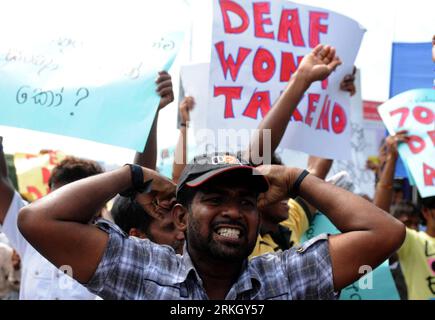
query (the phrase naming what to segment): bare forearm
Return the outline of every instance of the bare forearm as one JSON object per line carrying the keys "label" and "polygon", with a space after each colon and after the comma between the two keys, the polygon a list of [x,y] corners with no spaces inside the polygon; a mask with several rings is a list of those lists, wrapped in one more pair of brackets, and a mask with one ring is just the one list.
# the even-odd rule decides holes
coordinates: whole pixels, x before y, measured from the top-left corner
{"label": "bare forearm", "polygon": [[131,175],[128,165],[116,170],[80,180],[61,187],[43,198],[31,204],[28,209],[33,219],[47,219],[61,221],[68,221],[86,224],[92,219],[95,214],[104,204],[118,193],[128,189],[131,185]]}
{"label": "bare forearm", "polygon": [[147,168],[154,170],[156,169],[157,153],[157,129],[158,115],[158,111],[157,111],[148,139],[143,152],[136,152],[134,159],[134,163]]}
{"label": "bare forearm", "polygon": [[186,165],[187,159],[187,127],[185,126],[181,126],[180,128],[180,132],[178,142],[175,150],[173,167],[172,180],[176,183],[177,183],[180,176]]}
{"label": "bare forearm", "polygon": [[262,152],[263,148],[263,130],[271,130],[273,129],[271,137],[271,152],[273,153],[276,149],[281,141],[291,117],[298,104],[302,98],[305,91],[309,88],[309,84],[304,76],[299,74],[296,72],[290,80],[288,85],[280,97],[259,125],[258,130],[254,135],[251,141],[251,150],[259,150],[259,156],[263,156]]}
{"label": "bare forearm", "polygon": [[308,175],[303,181],[300,188],[300,195],[307,201],[327,216],[332,222],[341,232],[362,231],[374,230],[383,226],[385,222],[391,222],[391,218],[385,212],[369,202],[360,197],[353,194],[343,189],[325,182],[312,175]]}
{"label": "bare forearm", "polygon": [[392,200],[393,190],[392,188],[393,184],[394,176],[396,161],[394,158],[390,158],[386,161],[384,169],[381,174],[380,178],[376,186],[376,190],[374,198],[374,204],[378,207],[388,212],[389,212]]}

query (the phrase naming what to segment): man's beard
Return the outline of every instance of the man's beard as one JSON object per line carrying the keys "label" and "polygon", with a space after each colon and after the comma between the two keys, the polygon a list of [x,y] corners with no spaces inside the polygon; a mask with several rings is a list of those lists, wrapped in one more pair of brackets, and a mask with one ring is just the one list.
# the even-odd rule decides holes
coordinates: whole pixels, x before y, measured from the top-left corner
{"label": "man's beard", "polygon": [[198,221],[192,218],[191,214],[186,237],[190,247],[194,246],[196,251],[202,252],[216,259],[231,262],[243,261],[247,258],[255,247],[256,241],[252,243],[248,243],[248,236],[246,232],[244,235],[244,241],[240,244],[234,244],[234,246],[230,243],[226,243],[224,244],[217,241],[213,238],[213,230],[210,226],[210,231],[207,238],[201,237],[200,228]]}

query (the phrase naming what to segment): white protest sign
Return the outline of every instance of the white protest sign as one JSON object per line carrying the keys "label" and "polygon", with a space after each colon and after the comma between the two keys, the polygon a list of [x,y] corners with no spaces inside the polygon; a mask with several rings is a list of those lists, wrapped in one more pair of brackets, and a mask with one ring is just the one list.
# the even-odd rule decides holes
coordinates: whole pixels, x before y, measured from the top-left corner
{"label": "white protest sign", "polygon": [[401,130],[407,130],[409,139],[407,143],[400,143],[398,147],[399,154],[408,170],[412,181],[414,181],[422,198],[435,196],[435,90],[431,89],[414,89],[402,93],[390,99],[379,107],[379,113],[387,128],[390,135],[394,135]]}
{"label": "white protest sign", "polygon": [[[342,171],[347,171],[354,187],[352,191],[357,194],[365,194],[372,198],[374,197],[375,189],[375,176],[373,172],[366,168],[367,159],[371,156],[378,154],[378,148],[380,140],[378,136],[379,129],[375,129],[367,125],[363,118],[363,103],[361,95],[361,84],[360,71],[358,70],[355,75],[355,81],[356,93],[351,99],[350,105],[352,110],[350,122],[351,128],[351,158],[348,160],[338,160],[334,161],[330,171],[330,177]],[[385,129],[380,129],[380,133],[383,138]]]}
{"label": "white protest sign", "polygon": [[[309,89],[293,115],[282,141],[281,147],[302,151],[319,156],[337,159],[348,159],[350,155],[350,112],[349,93],[338,90],[340,82],[346,74],[351,73],[364,31],[358,23],[344,16],[330,11],[281,0],[273,1],[259,1],[251,0],[243,1],[222,0],[214,2],[212,50],[209,85],[206,126],[216,132],[231,129],[234,136],[237,130],[255,129],[279,96],[302,58],[320,43],[334,46],[343,63],[326,81],[314,83]],[[249,139],[219,139],[208,142],[217,149],[235,151],[247,147]]]}

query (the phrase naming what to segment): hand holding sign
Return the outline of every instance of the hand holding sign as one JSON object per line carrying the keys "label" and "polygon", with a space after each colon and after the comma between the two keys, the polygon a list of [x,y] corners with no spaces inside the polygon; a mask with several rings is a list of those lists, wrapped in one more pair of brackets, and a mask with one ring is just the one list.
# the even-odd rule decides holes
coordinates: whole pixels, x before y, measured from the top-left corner
{"label": "hand holding sign", "polygon": [[401,130],[394,135],[392,136],[388,136],[385,141],[385,142],[382,146],[380,152],[380,162],[383,164],[388,157],[393,157],[396,161],[397,159],[399,154],[398,153],[398,144],[401,142],[408,142],[409,140],[409,136],[407,135],[408,131],[406,130]]}
{"label": "hand holding sign", "polygon": [[184,98],[180,104],[179,109],[182,120],[182,124],[187,125],[187,121],[188,123],[190,120],[190,113],[193,109],[195,102],[193,97],[189,96],[188,96]]}
{"label": "hand holding sign", "polygon": [[158,77],[156,81],[157,87],[156,91],[161,98],[160,101],[158,109],[160,110],[169,104],[174,101],[174,95],[172,86],[172,82],[170,74],[166,71],[160,71]]}
{"label": "hand holding sign", "polygon": [[399,154],[409,169],[420,193],[423,198],[435,195],[435,90],[429,89],[418,89],[408,91],[394,97],[379,107],[379,112],[390,134],[393,135],[400,130],[406,129],[409,133],[407,143],[399,145]]}

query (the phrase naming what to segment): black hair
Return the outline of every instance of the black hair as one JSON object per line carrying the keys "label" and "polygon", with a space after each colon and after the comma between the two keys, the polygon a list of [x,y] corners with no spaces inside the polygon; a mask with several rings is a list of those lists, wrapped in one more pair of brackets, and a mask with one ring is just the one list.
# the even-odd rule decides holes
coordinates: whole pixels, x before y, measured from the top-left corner
{"label": "black hair", "polygon": [[139,203],[138,203],[133,199],[127,197],[117,196],[115,199],[111,212],[114,221],[124,232],[129,233],[130,229],[135,228],[147,234],[148,234],[150,224],[152,219]]}
{"label": "black hair", "polygon": [[92,160],[82,159],[70,156],[61,161],[52,171],[49,181],[49,185],[51,189],[55,184],[66,184],[104,172],[101,166],[96,162]]}
{"label": "black hair", "polygon": [[185,185],[183,189],[177,196],[177,202],[184,206],[185,208],[189,209],[192,203],[193,199],[195,195],[199,190],[198,188],[193,188],[186,186]]}
{"label": "black hair", "polygon": [[412,202],[405,200],[403,200],[398,203],[392,206],[390,211],[393,216],[397,218],[404,215],[409,216],[413,216],[420,217],[420,211],[416,205],[415,206]]}
{"label": "black hair", "polygon": [[419,197],[419,203],[420,203],[422,207],[429,209],[434,209],[435,207],[435,196],[431,196],[433,197],[429,197],[423,198]]}

